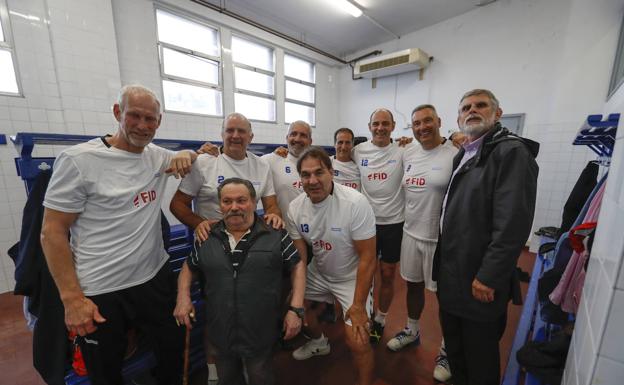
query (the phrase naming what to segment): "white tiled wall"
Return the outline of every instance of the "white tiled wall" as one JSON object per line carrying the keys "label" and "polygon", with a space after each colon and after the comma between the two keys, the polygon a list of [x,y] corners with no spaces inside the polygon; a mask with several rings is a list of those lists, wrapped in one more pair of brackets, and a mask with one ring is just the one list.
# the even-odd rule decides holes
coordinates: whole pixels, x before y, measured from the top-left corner
{"label": "white tiled wall", "polygon": [[[23,97],[0,97],[0,131],[8,136],[19,132],[40,132],[86,134],[110,132],[112,124],[110,106],[120,86],[120,78],[111,2],[96,0],[9,0],[7,4],[10,15],[17,62],[21,79]],[[13,262],[8,259],[6,251],[19,237],[22,212],[26,197],[23,182],[17,177],[13,159],[17,154],[12,145],[0,146],[1,177],[0,194],[0,210],[5,218],[0,226],[0,293],[13,289]],[[37,152],[41,155],[52,155],[56,150],[50,149]]]}
{"label": "white tiled wall", "polygon": [[[42,132],[98,135],[113,132],[116,128],[111,108],[121,84],[140,82],[161,93],[155,31],[154,0],[7,0],[11,22],[16,55],[21,81],[23,97],[0,96],[0,134],[11,135],[20,132]],[[294,45],[274,38],[266,33],[227,19],[196,4],[183,0],[170,0],[171,4],[203,17],[212,18],[215,23],[233,25],[239,31],[276,44],[278,57],[285,50],[317,60],[317,126],[313,136],[316,144],[331,144],[339,105],[334,83],[336,72],[331,61]],[[26,197],[24,185],[17,176],[13,159],[17,154],[11,143],[0,146],[0,274],[0,293],[12,290],[14,267],[6,252],[18,239],[21,226],[22,211]],[[221,120],[166,112],[157,137],[166,138],[219,140]],[[255,142],[283,143],[287,127],[283,124],[254,124]],[[43,146],[35,150],[38,156],[54,156],[62,147]]]}

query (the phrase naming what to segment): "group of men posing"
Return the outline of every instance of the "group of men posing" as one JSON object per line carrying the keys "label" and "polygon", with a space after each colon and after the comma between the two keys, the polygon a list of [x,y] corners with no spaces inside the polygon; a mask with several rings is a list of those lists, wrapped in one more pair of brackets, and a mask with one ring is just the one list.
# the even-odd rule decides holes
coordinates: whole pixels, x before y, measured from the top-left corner
{"label": "group of men posing", "polygon": [[[202,277],[206,308],[207,337],[221,384],[273,384],[272,349],[279,336],[275,321],[283,317],[282,337],[289,340],[303,329],[310,340],[292,353],[299,360],[330,353],[330,347],[318,324],[318,302],[339,303],[343,313],[346,340],[354,359],[359,384],[371,384],[375,376],[372,343],[380,340],[392,298],[396,265],[407,282],[407,327],[386,344],[395,351],[420,341],[419,319],[424,306],[424,289],[437,290],[443,339],[434,374],[435,379],[461,384],[499,384],[500,371],[498,343],[506,324],[507,304],[512,294],[515,266],[531,227],[536,192],[538,144],[510,133],[498,123],[502,111],[494,94],[481,88],[467,92],[460,100],[457,123],[461,131],[459,149],[440,135],[441,121],[432,105],[420,105],[411,112],[412,128],[416,142],[404,145],[390,139],[396,123],[388,109],[376,109],[370,116],[371,141],[353,147],[353,131],[342,127],[334,134],[336,155],[330,158],[322,148],[312,146],[312,130],[305,121],[291,123],[286,138],[289,154],[257,156],[246,150],[253,137],[251,122],[238,112],[228,115],[222,123],[223,146],[217,154],[174,153],[151,143],[161,120],[161,104],[153,92],[141,86],[124,86],[112,111],[119,124],[117,132],[64,150],[57,158],[45,200],[42,246],[51,272],[61,295],[68,329],[77,334],[92,384],[122,384],[121,367],[126,344],[126,329],[135,324],[154,340],[158,364],[154,373],[159,385],[180,382],[183,336],[181,325],[190,326],[195,315],[189,292],[195,272]],[[167,263],[160,226],[160,209],[167,176],[184,177],[169,207],[174,215],[195,232],[195,244],[179,275],[177,286]],[[292,288],[284,315],[281,300],[282,277],[289,274]],[[380,272],[379,299],[373,311],[372,282],[378,265]],[[262,201],[264,216],[256,214],[257,201]]]}

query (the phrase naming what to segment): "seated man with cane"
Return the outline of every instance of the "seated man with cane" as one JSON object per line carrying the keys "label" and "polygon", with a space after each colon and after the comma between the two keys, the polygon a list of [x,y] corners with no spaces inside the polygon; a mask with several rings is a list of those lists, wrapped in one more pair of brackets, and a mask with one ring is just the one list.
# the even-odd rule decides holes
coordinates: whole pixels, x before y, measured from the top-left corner
{"label": "seated man with cane", "polygon": [[285,340],[294,337],[300,331],[303,315],[303,298],[305,286],[305,261],[301,260],[297,251],[285,230],[276,230],[266,225],[262,219],[255,214],[256,204],[256,191],[249,181],[238,178],[227,178],[218,188],[218,197],[223,219],[212,226],[210,237],[199,246],[196,241],[194,249],[184,264],[178,280],[178,297],[174,316],[178,322],[190,328],[194,309],[191,301],[190,290],[193,272],[201,272],[205,278],[206,322],[211,331],[207,338],[216,357],[216,365],[220,384],[225,385],[245,383],[243,376],[243,367],[246,371],[249,384],[273,384],[275,380],[272,368],[272,348],[278,337],[275,324],[279,316],[282,275],[283,268],[290,269],[293,289],[289,310],[284,318],[283,331]]}

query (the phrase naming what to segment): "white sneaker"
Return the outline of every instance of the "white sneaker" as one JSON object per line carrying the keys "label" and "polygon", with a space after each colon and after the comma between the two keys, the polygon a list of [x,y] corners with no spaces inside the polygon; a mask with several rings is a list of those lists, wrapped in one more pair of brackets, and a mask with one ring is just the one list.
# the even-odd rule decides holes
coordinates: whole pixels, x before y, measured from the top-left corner
{"label": "white sneaker", "polygon": [[447,357],[444,355],[438,355],[435,360],[436,361],[436,365],[434,369],[433,375],[434,379],[440,382],[446,382],[451,379],[452,375],[450,370],[450,366]]}
{"label": "white sneaker", "polygon": [[398,351],[407,346],[413,343],[417,345],[420,344],[420,334],[419,330],[416,334],[413,334],[411,330],[407,328],[396,334],[394,338],[390,339],[387,344],[388,348],[393,351]]}
{"label": "white sneaker", "polygon": [[313,340],[308,341],[308,342],[297,349],[293,351],[292,356],[297,360],[305,360],[310,358],[314,356],[325,355],[330,354],[330,345],[328,339],[324,339],[321,343]]}
{"label": "white sneaker", "polygon": [[216,385],[218,382],[218,377],[217,373],[216,366],[215,364],[207,364],[208,369],[208,373],[207,384],[210,385]]}

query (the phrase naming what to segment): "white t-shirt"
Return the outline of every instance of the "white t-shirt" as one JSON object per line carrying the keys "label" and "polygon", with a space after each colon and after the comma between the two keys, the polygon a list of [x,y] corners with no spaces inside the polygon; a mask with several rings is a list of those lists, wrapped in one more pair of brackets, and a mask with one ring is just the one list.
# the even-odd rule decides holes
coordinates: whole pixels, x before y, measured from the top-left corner
{"label": "white t-shirt", "polygon": [[439,233],[439,222],[442,203],[452,171],[453,158],[458,152],[449,139],[446,142],[431,150],[425,150],[420,145],[408,146],[403,155],[403,165],[404,169],[403,182],[403,188],[405,192],[405,217],[404,232],[417,239],[427,241],[437,241]]}
{"label": "white t-shirt", "polygon": [[404,194],[401,184],[403,174],[402,157],[404,149],[395,142],[383,147],[379,147],[370,142],[364,142],[354,147],[353,158],[360,171],[361,179],[361,191],[368,199],[372,206],[375,213],[377,224],[392,224],[404,222]]}
{"label": "white t-shirt", "polygon": [[169,166],[174,153],[150,143],[140,155],[107,146],[100,137],[66,149],[56,158],[52,177],[43,203],[45,207],[67,213],[80,213],[70,229],[71,237],[70,245],[74,256],[75,269],[82,289],[87,296],[112,292],[141,284],[153,278],[169,257],[164,249],[160,221],[161,201],[166,184],[167,176],[164,172]]}
{"label": "white t-shirt", "polygon": [[257,201],[263,197],[275,195],[270,168],[262,159],[251,152],[247,152],[247,157],[242,160],[236,160],[222,153],[217,157],[205,154],[199,155],[192,168],[191,173],[181,181],[178,190],[190,196],[196,197],[196,213],[205,219],[222,219],[219,203],[217,189],[221,182],[227,178],[236,177],[249,180],[255,188]]}
{"label": "white t-shirt", "polygon": [[344,162],[337,160],[335,156],[331,158],[334,171],[334,175],[333,180],[338,183],[355,189],[358,191],[361,191],[360,186],[361,186],[359,169],[354,161]]}
{"label": "white t-shirt", "polygon": [[314,258],[311,262],[316,264],[318,271],[330,281],[336,282],[350,280],[356,278],[359,259],[353,244],[353,240],[365,240],[375,236],[376,232],[374,214],[372,208],[365,197],[354,189],[334,183],[333,188],[333,193],[320,203],[313,204],[306,194],[301,194],[290,205],[286,227],[292,239],[303,239],[312,247]]}
{"label": "white t-shirt", "polygon": [[298,159],[288,152],[286,159],[273,153],[262,155],[261,158],[269,165],[273,179],[273,183],[277,197],[279,207],[284,218],[286,217],[290,203],[303,192],[302,184],[296,166]]}

